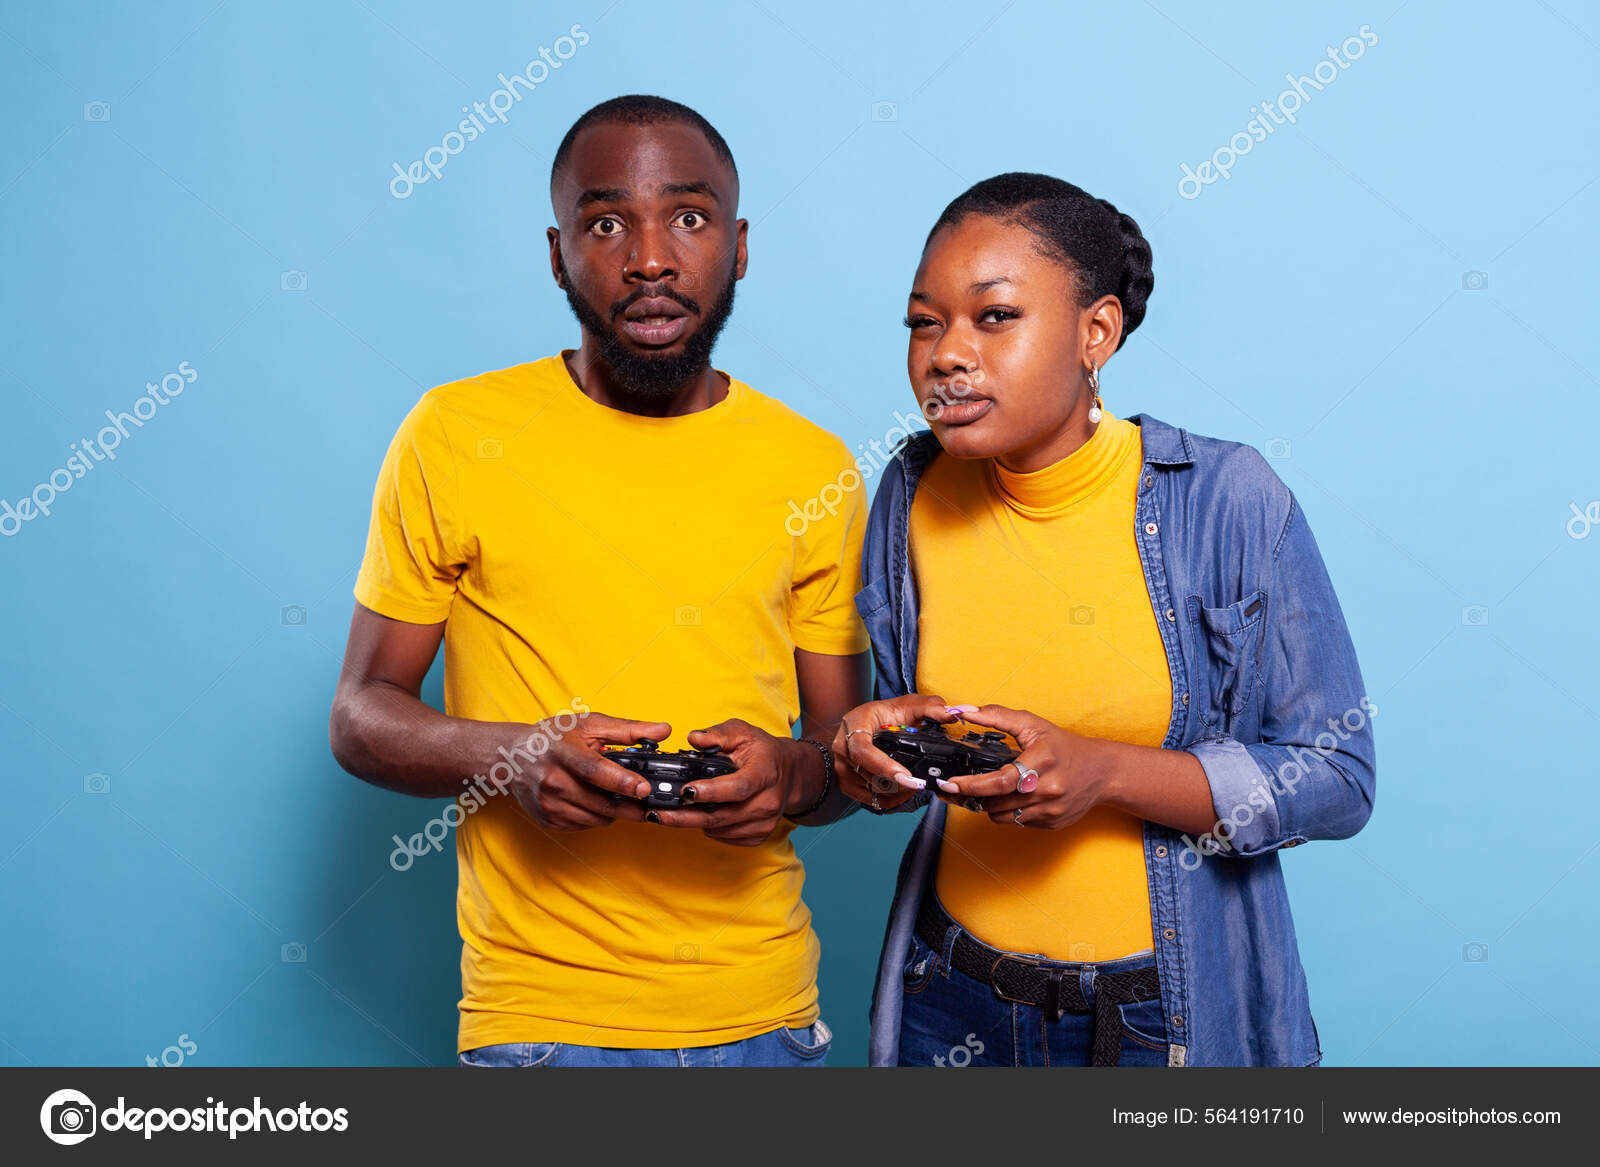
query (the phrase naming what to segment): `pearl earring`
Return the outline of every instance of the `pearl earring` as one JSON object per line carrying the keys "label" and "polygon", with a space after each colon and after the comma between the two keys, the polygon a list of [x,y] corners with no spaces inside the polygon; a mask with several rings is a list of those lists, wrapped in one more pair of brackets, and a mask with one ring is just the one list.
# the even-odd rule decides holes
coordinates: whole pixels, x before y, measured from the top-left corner
{"label": "pearl earring", "polygon": [[1098,372],[1095,366],[1091,365],[1088,372],[1088,379],[1089,387],[1094,399],[1088,414],[1088,419],[1091,423],[1098,424],[1103,416],[1099,391]]}

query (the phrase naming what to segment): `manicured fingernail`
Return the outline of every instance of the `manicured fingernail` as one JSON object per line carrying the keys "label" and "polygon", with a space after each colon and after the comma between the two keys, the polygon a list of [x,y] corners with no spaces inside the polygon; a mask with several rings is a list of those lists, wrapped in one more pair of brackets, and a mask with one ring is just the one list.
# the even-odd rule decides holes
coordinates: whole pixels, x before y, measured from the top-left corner
{"label": "manicured fingernail", "polygon": [[938,787],[943,792],[952,794],[959,793],[959,788],[952,782],[940,780],[936,782]]}
{"label": "manicured fingernail", "polygon": [[661,821],[660,817],[656,811],[650,809],[645,816],[645,821],[653,823],[660,823]]}
{"label": "manicured fingernail", "polygon": [[682,798],[685,803],[693,802],[697,796],[696,788],[691,787],[684,787],[682,791]]}
{"label": "manicured fingernail", "polygon": [[978,707],[973,705],[965,704],[963,705],[947,706],[947,712],[954,714],[978,712]]}
{"label": "manicured fingernail", "polygon": [[893,777],[897,784],[906,789],[920,791],[926,788],[926,781],[901,772],[893,775]]}
{"label": "manicured fingernail", "polygon": [[1037,788],[1038,782],[1037,775],[1029,774],[1022,781],[1018,787],[1018,791],[1022,793],[1031,793]]}

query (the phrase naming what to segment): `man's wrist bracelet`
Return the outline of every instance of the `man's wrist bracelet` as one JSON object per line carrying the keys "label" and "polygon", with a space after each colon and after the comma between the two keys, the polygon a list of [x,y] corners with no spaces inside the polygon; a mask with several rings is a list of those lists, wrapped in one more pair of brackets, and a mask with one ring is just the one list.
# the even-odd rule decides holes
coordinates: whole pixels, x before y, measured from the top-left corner
{"label": "man's wrist bracelet", "polygon": [[799,739],[802,743],[815,747],[821,755],[824,765],[824,781],[822,791],[812,804],[797,812],[786,812],[786,817],[797,820],[808,816],[820,808],[829,796],[834,785],[835,775],[831,749],[822,742],[812,739]]}

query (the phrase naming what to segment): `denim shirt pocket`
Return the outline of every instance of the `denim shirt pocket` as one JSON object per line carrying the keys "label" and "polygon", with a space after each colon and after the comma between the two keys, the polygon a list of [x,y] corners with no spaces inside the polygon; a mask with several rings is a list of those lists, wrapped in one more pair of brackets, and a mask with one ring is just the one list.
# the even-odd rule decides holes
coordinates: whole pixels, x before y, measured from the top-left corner
{"label": "denim shirt pocket", "polygon": [[1230,734],[1237,718],[1247,707],[1256,686],[1260,648],[1267,604],[1266,594],[1258,588],[1233,604],[1217,608],[1206,607],[1201,596],[1191,594],[1187,600],[1187,609],[1200,659],[1199,676],[1205,679],[1205,688],[1197,707],[1202,721],[1210,732]]}
{"label": "denim shirt pocket", "polygon": [[867,586],[855,594],[854,601],[858,613],[864,621],[869,621],[889,603],[890,583],[889,576],[878,576]]}

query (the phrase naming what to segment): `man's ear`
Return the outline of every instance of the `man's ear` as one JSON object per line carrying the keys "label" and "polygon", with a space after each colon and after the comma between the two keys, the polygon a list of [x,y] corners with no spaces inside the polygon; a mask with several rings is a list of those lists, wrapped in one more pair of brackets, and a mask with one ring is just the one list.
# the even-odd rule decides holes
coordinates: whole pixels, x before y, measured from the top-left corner
{"label": "man's ear", "polygon": [[547,232],[552,276],[557,286],[565,291],[567,288],[562,276],[562,264],[560,252],[560,233],[557,227],[548,227]]}
{"label": "man's ear", "polygon": [[734,271],[734,279],[741,279],[745,276],[748,259],[747,246],[748,220],[739,219],[736,226],[736,257]]}

